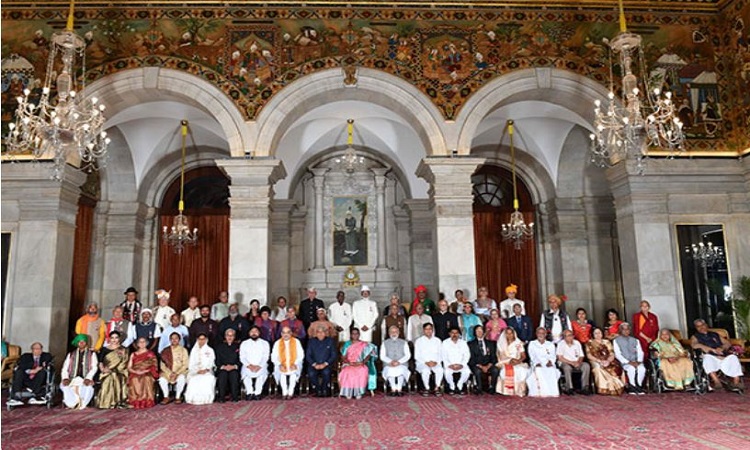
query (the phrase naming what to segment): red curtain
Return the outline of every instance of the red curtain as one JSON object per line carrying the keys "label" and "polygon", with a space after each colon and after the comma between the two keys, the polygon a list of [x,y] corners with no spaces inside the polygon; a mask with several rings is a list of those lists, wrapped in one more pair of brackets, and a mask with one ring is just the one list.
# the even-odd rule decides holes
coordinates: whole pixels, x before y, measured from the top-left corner
{"label": "red curtain", "polygon": [[[541,313],[539,297],[535,239],[528,241],[522,245],[520,250],[516,250],[513,243],[503,241],[500,232],[503,224],[509,221],[511,212],[494,208],[490,210],[479,210],[475,209],[473,217],[474,221],[475,254],[477,278],[477,286],[487,286],[490,296],[498,301],[505,299],[504,288],[511,283],[518,285],[518,298],[524,300],[526,312],[536,324]],[[525,223],[534,222],[533,212],[523,212]]]}
{"label": "red curtain", "polygon": [[71,291],[69,315],[69,326],[71,333],[75,326],[76,321],[84,312],[87,292],[89,271],[92,247],[94,213],[96,204],[96,201],[88,197],[82,195],[79,200],[76,221],[76,227],[74,237],[74,247],[71,284]]}
{"label": "red curtain", "polygon": [[[211,304],[216,300],[219,292],[228,289],[229,236],[229,215],[205,215],[191,216],[186,214],[191,228],[198,228],[199,234],[197,246],[187,246],[181,254],[176,254],[171,247],[160,240],[158,275],[158,287],[171,291],[170,305],[177,311],[184,309],[190,296],[197,296],[201,304]],[[174,215],[162,215],[159,231],[164,226],[172,226]]]}

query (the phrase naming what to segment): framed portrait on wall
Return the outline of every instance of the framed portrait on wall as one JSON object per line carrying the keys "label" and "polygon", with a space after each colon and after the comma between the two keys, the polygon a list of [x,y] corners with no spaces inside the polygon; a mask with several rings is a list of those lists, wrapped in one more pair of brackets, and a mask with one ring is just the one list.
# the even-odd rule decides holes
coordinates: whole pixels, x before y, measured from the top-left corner
{"label": "framed portrait on wall", "polygon": [[333,258],[335,266],[347,266],[368,265],[368,226],[367,221],[368,211],[367,196],[342,196],[340,197],[333,197],[332,214],[333,244]]}

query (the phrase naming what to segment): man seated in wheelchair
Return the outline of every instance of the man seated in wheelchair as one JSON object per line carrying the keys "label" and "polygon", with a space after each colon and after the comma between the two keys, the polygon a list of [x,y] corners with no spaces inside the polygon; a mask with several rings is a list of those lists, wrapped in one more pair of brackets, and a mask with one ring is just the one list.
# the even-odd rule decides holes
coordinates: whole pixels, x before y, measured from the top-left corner
{"label": "man seated in wheelchair", "polygon": [[25,353],[21,356],[17,365],[14,371],[11,392],[11,397],[6,404],[9,406],[19,406],[24,404],[23,400],[30,397],[29,404],[46,404],[45,396],[47,387],[48,377],[48,370],[51,370],[51,365],[52,357],[50,353],[43,351],[42,343],[36,342],[31,345],[31,353]]}
{"label": "man seated in wheelchair", "polygon": [[702,319],[697,319],[693,322],[696,328],[696,332],[691,338],[691,347],[695,350],[702,352],[702,366],[704,370],[710,377],[714,385],[718,387],[722,385],[718,372],[722,373],[730,379],[725,382],[725,388],[730,391],[735,392],[744,392],[744,387],[739,380],[742,375],[742,369],[741,364],[737,356],[729,352],[732,344],[715,332],[709,331],[707,323]]}
{"label": "man seated in wheelchair", "polygon": [[673,390],[682,390],[694,383],[696,379],[694,371],[693,363],[688,352],[671,333],[669,329],[664,328],[659,331],[659,337],[650,344],[651,355],[655,360],[661,372],[661,377],[666,387]]}

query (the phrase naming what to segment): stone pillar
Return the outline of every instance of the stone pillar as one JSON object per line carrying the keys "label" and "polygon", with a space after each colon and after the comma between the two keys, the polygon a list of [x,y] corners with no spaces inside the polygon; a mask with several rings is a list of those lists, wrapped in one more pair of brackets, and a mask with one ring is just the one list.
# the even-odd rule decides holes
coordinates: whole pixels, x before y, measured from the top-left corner
{"label": "stone pillar", "polygon": [[230,220],[229,283],[230,298],[239,303],[243,308],[247,308],[251,299],[258,298],[262,305],[268,301],[269,278],[270,226],[270,211],[269,207],[273,194],[272,185],[287,175],[282,162],[275,159],[217,159],[216,164],[230,178]]}
{"label": "stone pillar", "polygon": [[8,341],[21,346],[26,352],[32,342],[39,341],[61,362],[68,346],[69,314],[76,214],[80,188],[87,176],[70,166],[64,166],[61,183],[49,179],[51,163],[25,164],[2,164],[2,231],[12,233],[6,296],[7,300],[4,321],[4,332]]}
{"label": "stone pillar", "polygon": [[653,309],[660,312],[660,323],[670,328],[678,328],[682,320],[679,313],[676,273],[674,263],[674,253],[669,216],[668,190],[654,189],[654,175],[638,175],[635,165],[632,161],[619,163],[606,171],[614,199],[622,272],[623,292],[625,299],[625,320],[638,310],[640,300],[645,298],[650,301]]}
{"label": "stone pillar", "polygon": [[377,269],[383,269],[387,267],[386,236],[385,187],[385,174],[390,169],[382,168],[371,168],[370,170],[374,173],[375,177],[377,212],[377,262]]}
{"label": "stone pillar", "polygon": [[324,198],[325,173],[330,169],[326,168],[311,169],[314,175],[313,184],[314,182],[315,208],[315,222],[314,269],[321,270],[325,268],[324,257],[324,234],[323,230]]}
{"label": "stone pillar", "polygon": [[430,185],[430,198],[435,219],[435,226],[433,234],[433,245],[436,261],[435,267],[438,277],[438,290],[449,296],[457,289],[463,289],[471,299],[476,295],[476,277],[474,235],[472,216],[473,197],[471,177],[480,165],[484,163],[484,158],[453,158],[427,157],[421,161],[416,173],[420,177],[425,179]]}

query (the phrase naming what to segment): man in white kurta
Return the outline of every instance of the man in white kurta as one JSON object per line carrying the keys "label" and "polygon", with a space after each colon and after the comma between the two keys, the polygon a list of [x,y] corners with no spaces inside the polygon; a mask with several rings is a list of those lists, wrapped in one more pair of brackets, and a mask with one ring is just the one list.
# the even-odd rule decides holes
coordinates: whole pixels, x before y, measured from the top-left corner
{"label": "man in white kurta", "polygon": [[[456,328],[452,328],[449,332],[449,336],[442,344],[442,351],[441,355],[444,371],[444,376],[449,388],[449,393],[452,395],[458,392],[463,394],[463,388],[471,373],[468,364],[470,357],[470,351],[467,342],[461,338],[460,330]],[[458,372],[460,376],[458,383],[455,382],[453,375]]]}
{"label": "man in white kurta", "polygon": [[268,363],[270,355],[270,346],[266,340],[260,338],[260,330],[256,325],[251,325],[249,332],[249,339],[243,341],[240,347],[240,361],[242,365],[241,375],[248,401],[249,400],[260,400],[263,388],[268,376]]}
{"label": "man in white kurta", "polygon": [[180,313],[181,319],[182,324],[184,325],[189,329],[193,321],[200,319],[200,311],[198,298],[192,295],[188,300],[188,307]]}
{"label": "man in white kurta", "polygon": [[423,387],[422,395],[425,396],[429,394],[430,380],[430,374],[435,374],[435,389],[433,392],[436,396],[440,396],[440,387],[442,383],[444,372],[442,365],[442,341],[434,335],[434,327],[431,322],[423,327],[423,336],[417,338],[414,344],[416,369],[421,376]]}
{"label": "man in white kurta", "polygon": [[361,289],[361,294],[362,298],[354,303],[352,309],[353,320],[354,326],[360,330],[360,340],[370,343],[372,342],[373,332],[375,324],[378,318],[378,308],[376,302],[370,299],[370,288],[364,284]]}
{"label": "man in white kurta", "polygon": [[336,301],[329,306],[328,316],[330,321],[335,325],[338,332],[338,342],[347,342],[350,338],[350,329],[353,321],[352,314],[352,306],[345,302],[345,293],[339,290],[336,296]]}
{"label": "man in white kurta", "polygon": [[[721,383],[719,372],[731,378],[726,386],[728,390],[736,392],[744,392],[744,387],[740,380],[742,373],[741,363],[736,355],[727,353],[732,344],[726,339],[714,331],[710,331],[706,322],[702,319],[695,319],[694,324],[696,332],[691,338],[691,348],[703,351],[702,362],[702,366],[711,379],[714,385],[718,387]],[[709,386],[709,390],[714,389]]]}
{"label": "man in white kurta", "polygon": [[[157,297],[157,305],[153,311],[153,319],[162,332],[171,325],[171,317],[176,313],[174,309],[169,306],[170,294],[169,292],[163,289],[158,289],[155,293]],[[159,353],[166,345],[163,347],[158,349]]]}
{"label": "man in white kurta", "polygon": [[299,340],[293,336],[291,329],[285,326],[281,332],[281,339],[275,342],[271,355],[271,359],[274,364],[274,377],[281,388],[283,399],[291,399],[294,394],[295,387],[301,373],[304,356],[304,351]]}
{"label": "man in white kurta", "polygon": [[619,327],[619,335],[613,341],[613,346],[615,357],[620,363],[627,376],[629,385],[625,388],[629,393],[634,392],[640,395],[646,394],[643,388],[643,383],[646,373],[646,369],[644,363],[644,354],[639,341],[635,338],[631,336],[631,327],[629,323],[623,322]]}
{"label": "man in white kurta", "polygon": [[522,310],[520,314],[524,315],[526,314],[525,309],[525,304],[523,300],[516,298],[517,290],[517,285],[511,284],[505,288],[505,291],[507,298],[499,303],[499,308],[502,318],[508,318],[514,316],[513,307],[515,304],[519,304]]}
{"label": "man in white kurta", "polygon": [[75,409],[84,409],[89,403],[94,395],[94,383],[93,379],[98,369],[98,360],[96,354],[88,348],[88,335],[82,334],[78,334],[73,340],[72,345],[77,348],[68,354],[64,362],[61,373],[62,379],[60,387],[63,394],[63,402],[68,408]]}
{"label": "man in white kurta", "polygon": [[424,307],[420,302],[416,307],[416,314],[409,316],[406,333],[406,339],[410,342],[414,342],[424,334],[424,325],[428,323],[432,324],[433,322],[432,317],[424,313]]}
{"label": "man in white kurta", "polygon": [[546,339],[547,333],[543,327],[539,327],[536,331],[537,340],[531,341],[528,347],[528,353],[530,361],[530,366],[529,375],[527,379],[528,395],[531,397],[559,397],[559,392],[558,381],[560,373],[556,365],[556,349],[554,344]]}
{"label": "man in white kurta", "polygon": [[204,333],[199,333],[197,337],[196,344],[191,351],[189,361],[189,368],[187,382],[187,388],[185,392],[185,401],[189,404],[200,405],[212,403],[214,399],[216,379],[214,373],[215,355],[214,351],[208,344],[208,336]]}
{"label": "man in white kurta", "polygon": [[388,331],[389,338],[383,341],[380,351],[380,358],[383,364],[383,377],[387,380],[393,394],[401,397],[403,385],[408,382],[410,374],[408,363],[411,358],[411,352],[408,344],[406,340],[399,338],[399,328],[396,326],[391,326]]}

